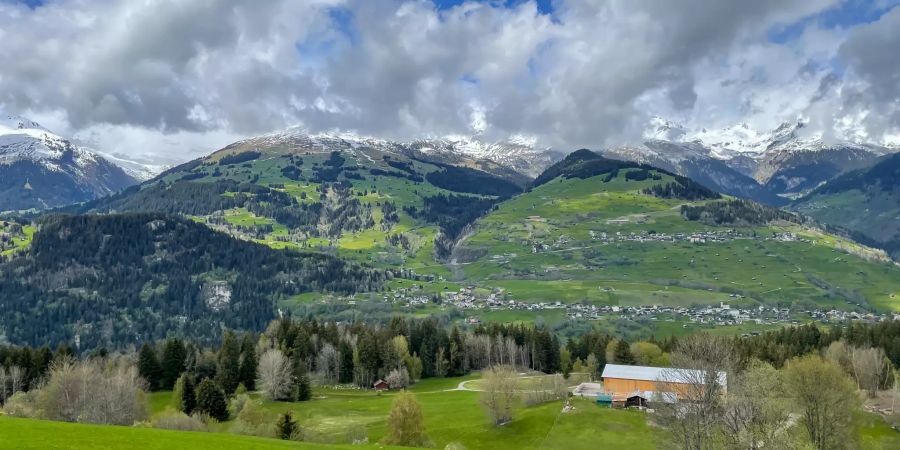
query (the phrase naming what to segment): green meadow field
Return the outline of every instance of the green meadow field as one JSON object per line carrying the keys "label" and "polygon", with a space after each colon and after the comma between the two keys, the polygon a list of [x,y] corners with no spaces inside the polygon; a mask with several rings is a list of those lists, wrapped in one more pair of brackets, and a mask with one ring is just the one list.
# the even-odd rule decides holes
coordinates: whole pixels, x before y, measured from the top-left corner
{"label": "green meadow field", "polygon": [[[530,302],[553,301],[619,305],[657,305],[687,306],[699,304],[737,303],[730,294],[740,294],[748,304],[841,308],[872,307],[882,311],[900,311],[900,266],[863,259],[873,253],[853,242],[791,223],[747,227],[715,226],[683,219],[679,209],[686,201],[655,198],[641,193],[644,188],[667,180],[665,175],[662,180],[628,181],[624,171],[606,183],[603,176],[554,180],[499,205],[497,209],[476,222],[475,231],[457,251],[466,279],[482,286],[506,288],[515,298]],[[722,242],[692,243],[688,242],[618,241],[605,244],[596,238],[603,233],[612,236],[725,232],[733,229],[748,238]],[[792,241],[772,239],[773,233],[792,233],[802,239]]]}
{"label": "green meadow field", "polygon": [[[213,425],[210,432],[187,432],[163,430],[140,426],[126,427],[73,424],[0,416],[0,449],[129,449],[148,450],[181,448],[226,450],[235,449],[391,448],[378,443],[386,434],[386,419],[396,393],[376,393],[371,391],[341,390],[316,388],[313,400],[301,403],[279,402],[264,402],[263,407],[273,423],[280,414],[291,410],[303,430],[305,442],[292,442],[233,434],[233,421]],[[589,400],[572,398],[573,412],[562,413],[563,401],[556,401],[520,408],[511,424],[500,427],[490,425],[479,403],[479,392],[458,390],[461,383],[468,389],[479,389],[478,375],[468,377],[425,380],[411,389],[422,406],[426,431],[435,448],[442,448],[452,443],[471,449],[587,449],[602,448],[655,449],[664,437],[663,431],[648,424],[648,415],[644,412],[601,407]],[[868,449],[893,449],[900,445],[900,434],[875,415],[863,414],[858,417],[861,440]],[[160,392],[150,395],[151,417],[163,414],[170,403],[170,392]],[[350,445],[350,436],[368,436],[368,444]],[[522,386],[536,386],[536,378],[524,378]]]}

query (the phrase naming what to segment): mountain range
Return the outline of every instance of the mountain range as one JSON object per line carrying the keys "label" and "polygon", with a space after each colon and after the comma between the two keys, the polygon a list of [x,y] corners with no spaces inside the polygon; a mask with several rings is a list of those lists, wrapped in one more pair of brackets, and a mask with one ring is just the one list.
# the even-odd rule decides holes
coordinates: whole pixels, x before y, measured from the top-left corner
{"label": "mountain range", "polygon": [[743,123],[721,129],[704,129],[692,131],[677,123],[657,117],[653,119],[644,134],[645,139],[641,144],[603,149],[603,153],[611,157],[647,163],[690,177],[718,191],[782,207],[792,199],[799,198],[841,174],[872,165],[881,157],[900,150],[885,143],[878,144],[859,142],[827,142],[819,133],[809,132],[804,121],[787,122],[768,132],[760,132]]}
{"label": "mountain range", "polygon": [[36,122],[20,117],[0,116],[0,188],[0,211],[52,208],[89,200],[111,194],[137,183],[137,179],[122,168],[96,153],[78,146],[46,129]]}
{"label": "mountain range", "polygon": [[[225,304],[239,306],[252,320],[235,322],[236,327],[252,329],[283,311],[310,313],[306,306],[329,298],[346,308],[347,296],[380,304],[389,297],[438,298],[463,287],[527,306],[550,301],[586,305],[705,305],[730,302],[752,307],[829,308],[885,312],[897,310],[900,270],[884,253],[823,229],[809,218],[749,200],[724,196],[704,178],[695,179],[653,164],[611,159],[584,149],[572,153],[532,177],[514,170],[510,159],[502,164],[483,157],[488,148],[460,145],[461,140],[430,140],[402,143],[344,135],[311,135],[295,129],[239,141],[209,155],[172,168],[147,181],[100,198],[68,206],[4,226],[7,242],[0,263],[0,298],[13,299],[2,306],[15,313],[0,321],[0,333],[39,344],[47,335],[65,341],[75,336],[115,346],[143,335],[160,337],[201,316],[226,321]],[[215,322],[194,330],[200,338],[215,338]],[[522,159],[546,157],[542,152],[521,144]],[[28,334],[15,331],[20,317],[31,317]],[[655,145],[698,148],[702,145],[657,140]],[[260,267],[234,259],[242,254],[260,260]],[[317,266],[334,268],[327,275],[310,269]],[[173,301],[192,292],[188,305]]]}

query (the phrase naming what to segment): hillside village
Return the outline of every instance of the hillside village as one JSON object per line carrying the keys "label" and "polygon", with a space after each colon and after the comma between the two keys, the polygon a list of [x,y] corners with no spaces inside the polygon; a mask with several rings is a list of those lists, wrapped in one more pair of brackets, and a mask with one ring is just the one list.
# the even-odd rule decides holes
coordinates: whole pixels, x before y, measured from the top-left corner
{"label": "hillside village", "polygon": [[[764,305],[753,307],[737,307],[721,302],[717,305],[674,306],[656,305],[625,306],[585,304],[581,303],[569,304],[557,301],[527,302],[513,299],[501,289],[494,289],[490,294],[482,294],[473,286],[462,287],[456,292],[446,291],[438,296],[430,296],[424,293],[421,285],[415,284],[408,288],[400,288],[382,295],[382,300],[402,307],[413,308],[439,303],[442,308],[473,312],[488,311],[522,311],[538,313],[546,311],[564,311],[567,320],[584,320],[593,321],[609,319],[641,320],[683,322],[715,326],[726,326],[746,324],[765,325],[793,325],[814,321],[825,323],[840,323],[848,321],[861,321],[869,323],[894,320],[900,320],[900,312],[884,313],[849,311],[834,309],[796,309]],[[477,317],[471,316],[466,320],[470,323],[479,323]],[[730,299],[742,300],[743,296],[730,293]]]}

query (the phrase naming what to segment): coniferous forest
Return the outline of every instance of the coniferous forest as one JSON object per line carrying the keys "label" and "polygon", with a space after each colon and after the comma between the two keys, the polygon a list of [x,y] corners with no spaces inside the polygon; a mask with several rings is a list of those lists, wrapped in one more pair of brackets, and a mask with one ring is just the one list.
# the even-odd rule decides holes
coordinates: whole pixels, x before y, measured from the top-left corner
{"label": "coniferous forest", "polygon": [[222,327],[257,331],[276,316],[276,299],[312,291],[324,291],[344,294],[376,290],[386,276],[383,272],[362,268],[327,255],[274,250],[259,244],[237,240],[191,221],[164,214],[139,214],[66,216],[59,215],[42,218],[28,256],[13,259],[0,265],[0,296],[3,300],[0,322],[9,341],[39,345],[78,341],[82,348],[125,345],[164,337],[173,332],[199,342],[211,342],[220,336]]}

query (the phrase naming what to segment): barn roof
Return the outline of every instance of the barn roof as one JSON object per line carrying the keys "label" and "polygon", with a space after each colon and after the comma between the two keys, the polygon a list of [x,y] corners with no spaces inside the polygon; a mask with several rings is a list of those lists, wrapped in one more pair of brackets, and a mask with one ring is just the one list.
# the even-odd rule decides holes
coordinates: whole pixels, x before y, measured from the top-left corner
{"label": "barn roof", "polygon": [[[601,378],[607,378],[626,379],[646,381],[657,381],[675,383],[686,383],[690,380],[703,380],[702,371],[698,370],[674,368],[668,368],[607,364],[602,373]],[[718,374],[718,382],[723,386],[727,387],[727,377],[725,372],[720,371]]]}

